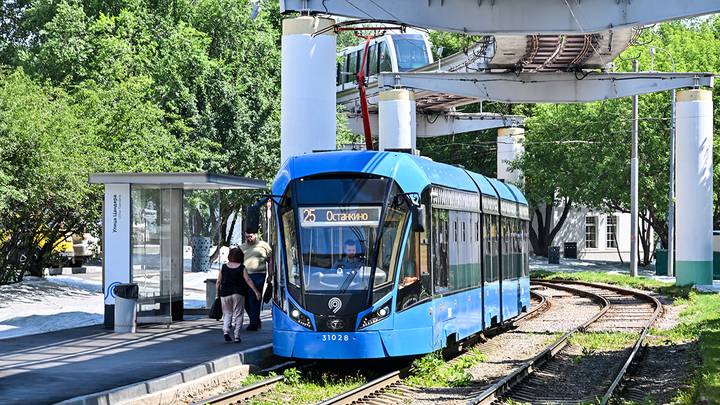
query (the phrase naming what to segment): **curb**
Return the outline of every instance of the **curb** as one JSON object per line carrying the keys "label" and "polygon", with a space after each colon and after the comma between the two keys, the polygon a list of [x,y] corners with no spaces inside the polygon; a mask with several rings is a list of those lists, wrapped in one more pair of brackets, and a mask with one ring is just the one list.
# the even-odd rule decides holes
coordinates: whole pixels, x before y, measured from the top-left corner
{"label": "curb", "polygon": [[139,404],[148,403],[172,403],[161,400],[163,398],[174,398],[179,391],[188,392],[196,391],[211,382],[247,375],[250,366],[260,364],[269,357],[273,355],[272,344],[268,344],[248,349],[163,376],[104,391],[76,397],[57,403],[57,405],[95,405],[126,404],[135,403]]}

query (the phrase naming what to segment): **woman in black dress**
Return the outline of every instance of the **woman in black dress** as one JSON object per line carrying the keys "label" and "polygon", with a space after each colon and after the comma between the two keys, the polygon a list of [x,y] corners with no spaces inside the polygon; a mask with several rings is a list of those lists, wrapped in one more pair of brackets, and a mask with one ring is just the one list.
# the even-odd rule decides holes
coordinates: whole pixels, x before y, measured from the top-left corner
{"label": "woman in black dress", "polygon": [[252,282],[243,264],[244,260],[244,255],[241,249],[237,248],[230,249],[228,257],[228,263],[223,265],[217,280],[217,295],[221,300],[223,315],[223,332],[225,341],[229,342],[233,340],[230,334],[231,325],[234,327],[234,343],[241,343],[240,332],[243,322],[243,314],[245,295],[249,293],[254,294],[259,299],[260,293]]}

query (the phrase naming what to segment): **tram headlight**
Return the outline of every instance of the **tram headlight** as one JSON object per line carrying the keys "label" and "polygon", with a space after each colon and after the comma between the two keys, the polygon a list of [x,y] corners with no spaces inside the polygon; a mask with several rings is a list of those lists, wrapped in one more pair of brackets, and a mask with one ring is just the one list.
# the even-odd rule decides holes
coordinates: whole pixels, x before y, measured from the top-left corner
{"label": "tram headlight", "polygon": [[359,328],[360,329],[373,325],[385,319],[390,315],[391,311],[391,301],[389,301],[384,304],[378,309],[365,315],[362,319]]}
{"label": "tram headlight", "polygon": [[289,304],[290,309],[289,313],[291,318],[297,323],[304,327],[312,330],[312,324],[310,318],[301,312],[299,310],[291,301]]}

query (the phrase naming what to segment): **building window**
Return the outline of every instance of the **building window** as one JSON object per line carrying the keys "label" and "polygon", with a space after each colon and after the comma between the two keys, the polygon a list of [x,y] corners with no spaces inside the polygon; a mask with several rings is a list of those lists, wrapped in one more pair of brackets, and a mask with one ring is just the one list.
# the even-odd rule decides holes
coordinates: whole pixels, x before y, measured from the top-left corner
{"label": "building window", "polygon": [[586,216],[585,221],[585,248],[597,248],[597,217],[591,216]]}
{"label": "building window", "polygon": [[616,248],[616,243],[617,221],[617,216],[613,215],[609,215],[607,218],[606,233],[607,238],[606,245],[607,248]]}

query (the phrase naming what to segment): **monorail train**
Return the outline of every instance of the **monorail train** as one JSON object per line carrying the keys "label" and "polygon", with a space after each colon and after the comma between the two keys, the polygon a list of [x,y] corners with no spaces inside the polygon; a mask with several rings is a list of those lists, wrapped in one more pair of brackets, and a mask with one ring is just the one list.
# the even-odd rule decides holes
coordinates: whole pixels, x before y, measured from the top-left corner
{"label": "monorail train", "polygon": [[[430,43],[426,34],[405,33],[384,35],[371,40],[366,59],[366,77],[374,76],[379,72],[403,72],[417,69],[434,62]],[[337,74],[337,90],[342,91],[356,87],[357,75],[362,62],[365,46],[364,42],[359,45],[345,49],[338,53]]]}
{"label": "monorail train", "polygon": [[[273,277],[273,345],[275,355],[306,359],[355,359],[413,355],[432,352],[517,316],[530,308],[528,253],[528,208],[526,200],[516,187],[463,169],[405,153],[368,151],[318,153],[294,157],[285,162],[273,183],[273,230],[275,250]],[[266,202],[261,200],[249,210],[248,224],[256,217],[258,208]],[[257,221],[246,229],[258,229]]]}

